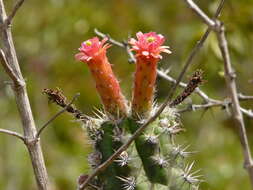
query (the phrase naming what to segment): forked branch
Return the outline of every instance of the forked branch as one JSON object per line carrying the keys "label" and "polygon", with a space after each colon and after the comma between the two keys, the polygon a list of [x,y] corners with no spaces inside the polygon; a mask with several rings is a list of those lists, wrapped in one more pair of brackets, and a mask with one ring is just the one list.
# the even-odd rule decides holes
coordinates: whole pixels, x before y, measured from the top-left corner
{"label": "forked branch", "polygon": [[[18,109],[19,113],[22,123],[24,134],[25,143],[29,153],[38,187],[39,190],[47,190],[49,187],[48,181],[48,177],[41,148],[40,144],[39,139],[35,139],[37,132],[27,92],[26,87],[25,81],[20,70],[19,63],[17,57],[16,52],[13,41],[12,36],[11,28],[6,25],[6,20],[8,23],[8,17],[7,17],[4,5],[3,0],[0,0],[0,15],[1,37],[3,50],[1,52],[1,62],[7,74],[9,75],[13,82],[13,88]],[[23,1],[19,1],[19,3],[15,7],[13,12],[9,18],[10,22],[22,4]],[[21,138],[19,135],[15,135],[18,136]]]}
{"label": "forked branch", "polygon": [[1,133],[13,136],[18,138],[23,141],[25,141],[25,140],[24,136],[16,132],[4,129],[0,129],[0,133]]}
{"label": "forked branch", "polygon": [[215,32],[217,37],[220,50],[222,54],[224,66],[226,83],[229,94],[231,98],[232,108],[232,116],[234,120],[239,131],[239,135],[241,144],[242,146],[244,158],[244,165],[248,172],[252,186],[253,186],[253,163],[250,149],[247,136],[245,125],[240,105],[239,100],[235,79],[236,77],[234,69],[232,68],[231,59],[229,53],[228,46],[225,34],[225,28],[223,24],[219,21],[210,19],[192,0],[185,0],[185,1],[188,5],[202,20],[204,22]]}

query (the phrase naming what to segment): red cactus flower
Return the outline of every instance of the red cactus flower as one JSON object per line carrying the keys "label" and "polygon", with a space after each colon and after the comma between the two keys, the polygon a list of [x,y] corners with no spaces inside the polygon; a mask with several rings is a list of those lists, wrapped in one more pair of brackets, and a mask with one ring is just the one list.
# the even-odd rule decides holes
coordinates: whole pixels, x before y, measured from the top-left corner
{"label": "red cactus flower", "polygon": [[108,44],[104,44],[107,40],[105,37],[101,42],[96,36],[82,43],[79,49],[80,52],[75,55],[76,60],[78,60],[87,63],[88,66],[96,83],[96,87],[103,103],[105,110],[109,113],[114,116],[122,116],[126,115],[127,111],[126,102],[124,96],[122,95],[119,83],[112,71],[111,65],[108,60],[106,54],[106,50],[111,46]]}
{"label": "red cactus flower", "polygon": [[133,46],[131,50],[136,52],[135,56],[137,61],[136,64],[135,80],[134,85],[134,91],[132,103],[132,109],[133,115],[141,117],[148,117],[152,107],[154,94],[155,84],[157,73],[156,68],[157,70],[157,65],[158,61],[163,57],[160,55],[162,52],[170,54],[171,52],[168,46],[162,46],[165,40],[165,38],[160,34],[156,34],[155,32],[151,32],[143,34],[141,31],[136,34],[137,40],[133,38],[130,39],[129,44]]}

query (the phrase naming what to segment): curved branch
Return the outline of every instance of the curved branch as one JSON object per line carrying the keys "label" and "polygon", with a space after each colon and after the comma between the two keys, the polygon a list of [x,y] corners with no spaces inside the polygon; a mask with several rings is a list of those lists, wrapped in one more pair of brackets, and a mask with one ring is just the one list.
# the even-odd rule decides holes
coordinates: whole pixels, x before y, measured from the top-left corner
{"label": "curved branch", "polygon": [[24,142],[25,140],[24,136],[20,134],[20,133],[5,129],[0,129],[0,133],[1,133],[13,136],[18,138]]}
{"label": "curved branch", "polygon": [[79,95],[80,97],[80,93],[77,93],[73,98],[69,104],[65,106],[65,107],[53,116],[41,127],[36,135],[36,138],[39,138],[40,135],[47,126],[59,116],[63,113],[68,109],[70,105],[72,105],[74,101],[78,98]]}

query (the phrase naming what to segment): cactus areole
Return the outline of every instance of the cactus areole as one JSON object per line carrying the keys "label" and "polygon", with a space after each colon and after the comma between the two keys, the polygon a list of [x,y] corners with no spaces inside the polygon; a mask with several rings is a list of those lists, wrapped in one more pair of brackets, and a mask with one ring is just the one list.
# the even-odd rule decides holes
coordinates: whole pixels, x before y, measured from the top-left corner
{"label": "cactus areole", "polygon": [[162,46],[165,40],[165,39],[161,34],[157,34],[154,32],[145,33],[139,32],[135,35],[137,36],[137,40],[133,38],[130,39],[129,43],[132,47],[132,51],[136,52],[135,56],[137,61],[136,62],[136,69],[134,83],[134,89],[132,103],[132,112],[133,116],[136,116],[142,118],[146,118],[148,117],[152,107],[157,72],[156,70],[158,61],[163,57],[160,55],[162,51],[169,54],[171,53],[168,46]]}
{"label": "cactus areole", "polygon": [[76,60],[83,61],[81,62],[87,63],[88,66],[96,83],[96,87],[98,92],[100,96],[106,112],[115,117],[116,116],[118,117],[125,116],[127,112],[126,103],[124,96],[122,95],[118,80],[116,78],[112,70],[111,65],[108,60],[106,55],[106,51],[110,46],[109,44],[105,44],[108,38],[104,38],[101,42],[96,36],[82,43],[79,49],[80,52],[75,55]]}

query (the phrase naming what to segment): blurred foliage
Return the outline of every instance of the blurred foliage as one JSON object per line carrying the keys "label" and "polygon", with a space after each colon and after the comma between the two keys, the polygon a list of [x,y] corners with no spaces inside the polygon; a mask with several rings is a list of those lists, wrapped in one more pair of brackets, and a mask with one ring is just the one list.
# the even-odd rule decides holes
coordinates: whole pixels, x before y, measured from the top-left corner
{"label": "blurred foliage", "polygon": [[[51,116],[60,109],[54,105],[48,104],[46,97],[41,93],[42,89],[60,87],[70,99],[77,92],[81,93],[80,98],[76,101],[76,105],[87,114],[91,114],[94,107],[101,107],[93,82],[85,64],[76,62],[74,56],[81,42],[93,36],[95,27],[119,40],[124,40],[139,31],[147,32],[154,31],[161,33],[167,37],[166,43],[172,47],[173,54],[164,58],[160,64],[161,68],[171,68],[171,74],[176,77],[181,69],[183,64],[194,45],[204,32],[207,27],[191,11],[183,1],[173,0],[71,0],[47,0],[43,1],[26,1],[16,16],[12,27],[16,47],[22,71],[26,79],[29,94],[37,126],[41,126]],[[187,131],[180,140],[191,145],[191,149],[199,151],[192,159],[196,160],[196,168],[201,168],[205,181],[202,185],[202,189],[225,190],[250,189],[247,172],[243,169],[243,159],[237,131],[224,110],[217,108],[212,110],[183,113],[182,122]],[[81,128],[81,124],[77,122],[67,113],[58,118],[44,132],[41,137],[45,159],[53,189],[75,189],[77,177],[82,173],[88,173],[87,156],[91,149],[89,141]],[[227,28],[227,35],[233,64],[237,72],[238,89],[245,94],[253,94],[253,84],[248,81],[253,79],[253,57],[253,0],[231,0],[226,2],[221,18],[225,23]],[[26,149],[21,142],[14,138],[0,134],[0,190],[27,189],[32,190],[36,188],[31,165]],[[206,82],[201,88],[212,97],[222,99],[226,97],[226,90],[224,82],[222,62],[215,35],[211,34],[194,61],[195,62],[188,73],[188,77],[197,68],[203,69]],[[16,109],[15,100],[11,88],[4,82],[10,79],[0,68],[0,127],[21,132],[21,123]],[[134,65],[128,64],[126,52],[118,47],[113,46],[109,49],[108,54],[114,70],[121,81],[122,88],[127,97],[131,98],[132,78]],[[218,4],[217,0],[195,1],[212,17]],[[157,94],[159,102],[163,100],[171,85],[159,78]],[[252,146],[252,121],[245,117],[250,142]],[[16,0],[5,0],[7,11],[11,9]],[[201,103],[201,99],[193,95],[191,101]],[[252,108],[252,102],[242,103],[247,108]],[[184,81],[188,81],[186,76]]]}

